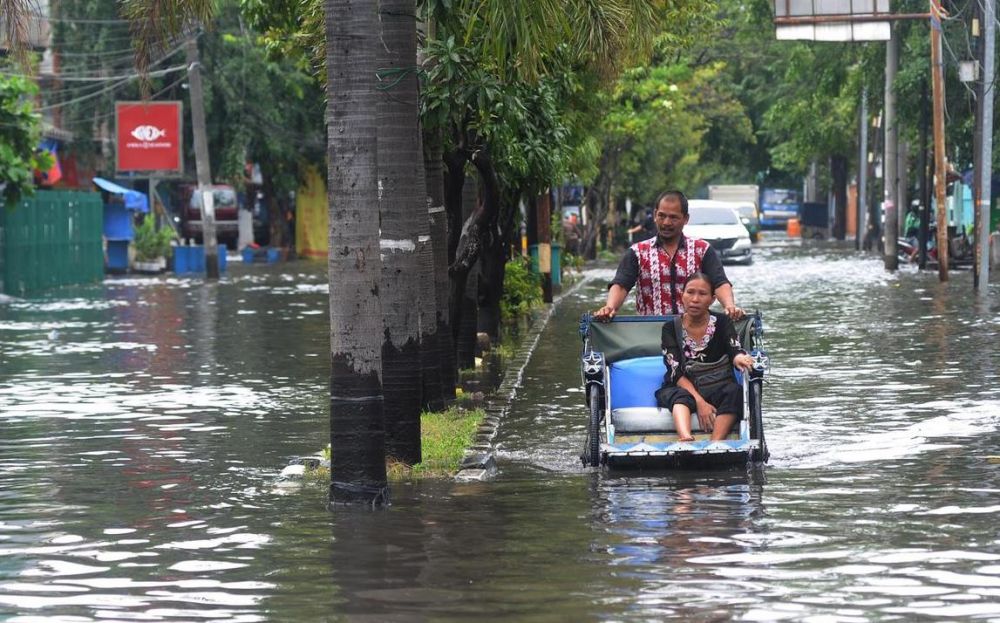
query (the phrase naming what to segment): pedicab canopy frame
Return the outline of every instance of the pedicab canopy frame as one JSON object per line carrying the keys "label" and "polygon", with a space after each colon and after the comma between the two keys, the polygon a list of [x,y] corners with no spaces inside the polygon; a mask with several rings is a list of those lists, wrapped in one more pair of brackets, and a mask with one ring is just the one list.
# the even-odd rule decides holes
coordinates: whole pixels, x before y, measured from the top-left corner
{"label": "pedicab canopy frame", "polygon": [[582,374],[589,417],[586,445],[581,458],[586,466],[605,465],[609,468],[695,468],[740,465],[765,462],[768,457],[761,408],[763,378],[769,361],[763,349],[763,327],[760,312],[735,323],[742,346],[754,357],[754,368],[747,374],[734,373],[743,390],[743,417],[738,428],[725,439],[711,442],[707,431],[701,429],[696,415],[692,415],[692,429],[696,438],[694,442],[679,442],[671,412],[657,406],[654,393],[662,384],[666,370],[661,349],[662,326],[666,322],[673,322],[674,316],[619,316],[608,322],[595,322],[590,314],[582,316],[580,331],[583,339]]}

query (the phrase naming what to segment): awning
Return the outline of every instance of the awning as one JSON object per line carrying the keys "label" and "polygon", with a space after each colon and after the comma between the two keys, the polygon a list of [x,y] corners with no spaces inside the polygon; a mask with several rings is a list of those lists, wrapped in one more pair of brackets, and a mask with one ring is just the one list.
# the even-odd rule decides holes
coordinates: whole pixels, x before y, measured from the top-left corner
{"label": "awning", "polygon": [[125,205],[126,209],[139,211],[145,213],[149,213],[149,205],[147,196],[140,192],[120,186],[108,180],[98,177],[93,177],[93,183],[105,191],[115,194],[123,195]]}

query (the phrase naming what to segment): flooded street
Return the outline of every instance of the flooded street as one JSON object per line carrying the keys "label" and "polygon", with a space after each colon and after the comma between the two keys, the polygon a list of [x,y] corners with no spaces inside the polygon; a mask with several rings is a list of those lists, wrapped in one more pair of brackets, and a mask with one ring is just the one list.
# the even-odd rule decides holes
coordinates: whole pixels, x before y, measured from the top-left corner
{"label": "flooded street", "polygon": [[1000,286],[992,285],[993,308],[977,307],[968,273],[952,272],[952,283],[938,284],[936,272],[886,274],[879,259],[829,247],[799,248],[774,241],[758,249],[754,266],[727,268],[741,306],[762,311],[772,368],[763,396],[771,463],[764,470],[615,476],[579,466],[587,419],[579,374],[579,316],[600,306],[611,270],[597,270],[562,302],[543,334],[497,441],[500,476],[487,483],[424,482],[393,484],[391,508],[325,510],[325,487],[277,488],[275,477],[290,457],[313,452],[328,441],[328,338],[324,265],[288,264],[285,273],[259,266],[237,267],[218,285],[187,279],[123,279],[0,304],[0,621],[397,621],[544,620],[833,621],[1000,620],[1000,466],[986,459],[1000,453]]}

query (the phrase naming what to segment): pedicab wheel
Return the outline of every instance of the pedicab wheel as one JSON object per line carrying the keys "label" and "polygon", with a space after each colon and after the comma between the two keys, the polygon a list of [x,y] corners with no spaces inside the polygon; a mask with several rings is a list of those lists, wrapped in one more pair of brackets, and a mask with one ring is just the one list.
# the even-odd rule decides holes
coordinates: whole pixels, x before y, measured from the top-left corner
{"label": "pedicab wheel", "polygon": [[767,462],[769,455],[767,448],[764,432],[763,418],[762,416],[761,383],[758,381],[749,384],[750,397],[750,437],[759,441],[760,448],[751,452],[751,461],[754,463],[760,463]]}
{"label": "pedicab wheel", "polygon": [[590,412],[590,416],[588,432],[587,463],[591,466],[600,466],[600,424],[603,410],[601,405],[602,399],[600,388],[598,385],[591,385],[589,402]]}

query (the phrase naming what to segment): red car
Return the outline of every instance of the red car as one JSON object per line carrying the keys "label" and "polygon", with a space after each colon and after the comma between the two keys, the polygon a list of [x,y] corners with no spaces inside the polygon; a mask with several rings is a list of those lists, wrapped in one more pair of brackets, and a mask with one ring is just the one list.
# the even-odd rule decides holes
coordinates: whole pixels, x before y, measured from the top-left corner
{"label": "red car", "polygon": [[[212,192],[215,220],[216,238],[221,243],[225,243],[234,249],[238,239],[238,207],[236,191],[229,185],[213,185],[205,187]],[[202,240],[202,232],[203,228],[200,209],[201,195],[197,187],[191,187],[189,200],[185,204],[182,221],[182,233],[184,238],[191,239],[200,244]]]}

